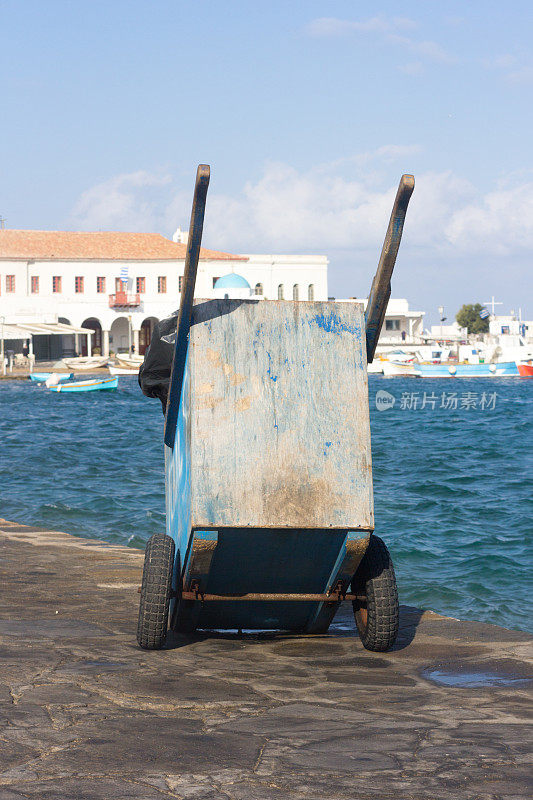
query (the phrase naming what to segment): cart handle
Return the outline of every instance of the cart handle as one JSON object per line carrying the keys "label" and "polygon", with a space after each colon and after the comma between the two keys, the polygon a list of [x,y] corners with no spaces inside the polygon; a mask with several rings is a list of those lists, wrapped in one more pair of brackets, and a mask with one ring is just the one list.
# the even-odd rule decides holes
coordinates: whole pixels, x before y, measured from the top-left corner
{"label": "cart handle", "polygon": [[210,178],[210,169],[209,165],[200,164],[197,169],[185,263],[184,274],[181,292],[175,345],[166,411],[164,441],[167,446],[173,449],[175,440],[176,429],[186,361],[196,279],[202,236],[207,192]]}
{"label": "cart handle", "polygon": [[370,291],[365,316],[367,352],[367,363],[372,363],[391,292],[391,286],[390,282],[401,240],[406,213],[410,198],[413,192],[415,183],[414,176],[405,173],[401,178],[392,211],[378,266]]}

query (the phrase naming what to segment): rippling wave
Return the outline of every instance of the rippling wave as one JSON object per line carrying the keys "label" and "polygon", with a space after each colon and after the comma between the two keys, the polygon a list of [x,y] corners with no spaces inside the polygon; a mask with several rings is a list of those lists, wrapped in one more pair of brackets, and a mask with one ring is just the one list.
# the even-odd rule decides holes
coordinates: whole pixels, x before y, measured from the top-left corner
{"label": "rippling wave", "polygon": [[[533,630],[528,593],[532,565],[531,542],[533,507],[533,381],[514,379],[423,380],[370,376],[370,390],[376,529],[389,545],[396,568],[402,602],[431,609],[459,618],[489,621],[513,628]],[[0,515],[9,519],[141,548],[152,533],[164,530],[163,418],[159,403],[142,397],[135,378],[121,378],[117,393],[57,394],[25,381],[0,382]],[[416,391],[421,399],[425,390],[441,397],[443,392],[497,393],[494,410],[431,407],[403,410],[402,399]],[[396,399],[393,409],[378,413],[374,402],[377,389],[389,391]]]}

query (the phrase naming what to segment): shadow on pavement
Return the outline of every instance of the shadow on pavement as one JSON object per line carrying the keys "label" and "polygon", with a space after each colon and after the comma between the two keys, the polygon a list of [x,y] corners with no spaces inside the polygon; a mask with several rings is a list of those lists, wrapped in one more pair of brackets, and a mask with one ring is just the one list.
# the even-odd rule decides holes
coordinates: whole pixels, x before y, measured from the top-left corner
{"label": "shadow on pavement", "polygon": [[[179,649],[200,641],[210,640],[229,641],[241,640],[268,641],[309,638],[315,638],[332,640],[350,638],[359,639],[352,612],[346,607],[339,611],[326,634],[315,635],[294,633],[289,631],[225,630],[200,630],[188,636],[169,630],[165,650]],[[422,609],[410,606],[400,606],[400,623],[398,636],[395,644],[390,652],[400,651],[409,646],[415,638],[418,625],[424,613]]]}

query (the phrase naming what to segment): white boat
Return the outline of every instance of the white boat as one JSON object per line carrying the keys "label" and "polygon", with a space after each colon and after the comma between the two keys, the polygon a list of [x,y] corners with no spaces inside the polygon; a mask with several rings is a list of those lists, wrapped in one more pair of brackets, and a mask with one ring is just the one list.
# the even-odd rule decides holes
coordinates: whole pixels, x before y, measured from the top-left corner
{"label": "white boat", "polygon": [[367,365],[367,374],[383,374],[383,361],[380,359],[374,359],[374,361]]}
{"label": "white boat", "polygon": [[401,349],[394,349],[396,350],[389,351],[383,354],[382,356],[384,360],[396,363],[412,363],[415,357],[414,354]]}
{"label": "white boat", "polygon": [[108,361],[108,357],[96,356],[87,357],[65,358],[64,357],[63,362],[69,369],[77,371],[86,371],[105,367]]}
{"label": "white boat", "polygon": [[118,354],[114,357],[119,367],[131,369],[139,369],[144,360],[143,356],[135,354]]}
{"label": "white boat", "polygon": [[383,361],[383,373],[385,377],[402,376],[416,376],[415,372],[414,359],[410,362],[405,362]]}
{"label": "white boat", "polygon": [[382,369],[384,376],[388,377],[397,376],[415,376],[414,366],[415,360],[415,355],[398,349],[387,353],[387,358],[382,363]]}
{"label": "white boat", "polygon": [[139,369],[137,368],[132,368],[132,369],[124,367],[108,366],[108,369],[111,375],[123,376],[124,375],[138,375]]}

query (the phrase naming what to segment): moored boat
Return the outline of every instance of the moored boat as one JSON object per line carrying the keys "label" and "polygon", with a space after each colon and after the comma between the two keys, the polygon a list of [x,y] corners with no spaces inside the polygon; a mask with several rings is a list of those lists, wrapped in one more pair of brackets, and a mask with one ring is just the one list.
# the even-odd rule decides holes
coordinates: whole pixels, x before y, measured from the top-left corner
{"label": "moored boat", "polygon": [[373,362],[367,365],[367,374],[383,374],[383,362],[379,359],[375,359]]}
{"label": "moored boat", "polygon": [[63,374],[46,372],[44,373],[32,373],[28,376],[31,381],[39,383],[45,383],[52,375],[56,374],[59,382],[63,382],[68,381],[73,378],[73,373],[65,373]]}
{"label": "moored boat", "polygon": [[79,381],[66,384],[59,384],[55,386],[50,386],[48,390],[63,393],[75,393],[92,391],[115,390],[118,388],[118,377],[116,377],[98,379],[83,381]]}
{"label": "moored boat", "polygon": [[117,363],[119,367],[131,369],[139,369],[144,360],[143,356],[135,354],[117,354],[115,357]]}
{"label": "moored boat", "polygon": [[413,365],[415,361],[415,354],[400,349],[396,349],[382,354],[381,357],[381,370],[386,377],[409,375],[414,375],[414,370]]}
{"label": "moored boat", "polygon": [[384,361],[383,364],[383,373],[385,377],[406,376],[415,376],[415,370],[414,361],[408,362]]}
{"label": "moored boat", "polygon": [[533,378],[533,360],[526,362],[517,362],[517,367],[520,377],[529,377]]}
{"label": "moored boat", "polygon": [[417,377],[428,378],[454,378],[483,377],[515,377],[519,376],[518,367],[514,361],[508,362],[471,364],[467,363],[416,364],[414,369]]}
{"label": "moored boat", "polygon": [[100,357],[102,356],[91,356],[89,357],[63,358],[63,363],[70,369],[77,371],[86,371],[103,367],[108,363],[108,356]]}
{"label": "moored boat", "polygon": [[118,367],[112,366],[108,366],[108,369],[111,375],[123,376],[126,375],[138,375],[140,369],[136,368]]}

